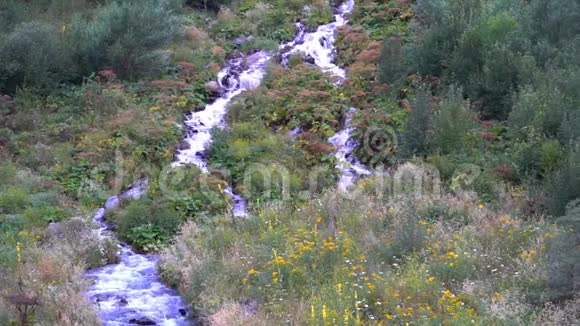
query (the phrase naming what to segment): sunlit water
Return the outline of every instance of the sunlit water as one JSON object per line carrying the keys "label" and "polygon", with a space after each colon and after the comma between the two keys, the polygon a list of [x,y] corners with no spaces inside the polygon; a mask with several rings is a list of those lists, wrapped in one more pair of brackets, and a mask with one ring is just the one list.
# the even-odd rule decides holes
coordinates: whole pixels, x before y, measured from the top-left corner
{"label": "sunlit water", "polygon": [[[162,284],[156,268],[157,256],[137,254],[127,244],[121,244],[118,255],[120,263],[89,271],[86,276],[96,280],[88,293],[90,300],[96,303],[99,307],[101,319],[104,325],[193,325],[188,306],[175,291]],[[224,90],[223,95],[201,111],[192,113],[185,122],[187,133],[182,149],[177,152],[173,166],[195,165],[204,172],[208,172],[206,152],[212,141],[211,129],[215,127],[222,128],[226,126],[225,118],[228,106],[234,97],[245,91],[259,87],[264,76],[266,66],[272,57],[264,52],[257,52],[245,58],[230,60],[222,71],[218,75],[218,83]],[[300,53],[312,59],[317,66],[339,78],[338,87],[346,76],[345,70],[334,64],[334,46],[336,29],[347,23],[346,16],[353,11],[354,0],[348,0],[340,6],[334,22],[326,25],[319,26],[315,32],[307,33],[302,23],[297,23],[298,32],[294,40],[281,46],[285,50],[282,58],[283,64],[291,53]],[[350,124],[354,108],[347,115],[344,128],[328,140],[336,147],[337,167],[341,172],[338,188],[345,191],[360,177],[371,173],[352,155],[357,143],[350,139],[353,129]],[[101,237],[113,236],[104,218],[107,211],[115,208],[124,200],[138,199],[146,192],[147,180],[141,180],[122,194],[109,198],[103,207],[96,212],[94,220],[99,227],[99,233]],[[247,216],[245,200],[230,188],[224,191],[234,199],[234,215],[240,217]],[[302,131],[296,128],[290,134],[295,136]]]}

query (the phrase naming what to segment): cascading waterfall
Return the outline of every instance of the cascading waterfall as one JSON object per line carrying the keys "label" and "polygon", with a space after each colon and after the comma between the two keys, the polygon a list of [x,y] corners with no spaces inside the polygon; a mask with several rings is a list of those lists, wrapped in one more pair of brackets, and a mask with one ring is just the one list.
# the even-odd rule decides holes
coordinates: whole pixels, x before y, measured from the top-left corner
{"label": "cascading waterfall", "polygon": [[[283,63],[286,63],[290,55],[298,52],[303,53],[304,57],[314,62],[316,66],[338,78],[337,87],[342,84],[346,76],[345,70],[341,68],[334,63],[335,46],[335,36],[337,28],[344,26],[347,22],[347,15],[353,11],[354,7],[354,0],[348,0],[339,7],[334,22],[326,25],[319,26],[315,32],[309,33],[304,32],[305,28],[301,23],[297,23],[297,27],[299,31],[295,40],[281,47],[288,50],[283,55]],[[354,149],[358,146],[357,142],[351,139],[351,135],[354,130],[351,126],[351,122],[355,109],[351,108],[346,116],[344,128],[328,140],[337,149],[335,153],[338,163],[337,167],[341,173],[340,179],[338,185],[339,190],[346,191],[360,176],[370,175],[371,173],[353,154]]]}
{"label": "cascading waterfall", "polygon": [[[208,172],[207,165],[205,158],[205,152],[212,142],[211,133],[212,128],[216,127],[225,128],[225,116],[227,112],[227,107],[233,98],[244,91],[258,88],[265,73],[265,67],[271,57],[264,52],[258,52],[242,59],[233,59],[229,61],[227,66],[218,74],[218,82],[221,87],[226,90],[225,94],[214,102],[206,106],[204,110],[192,113],[190,118],[185,121],[187,128],[187,136],[184,141],[186,148],[179,151],[176,155],[176,160],[172,165],[179,166],[193,164],[200,168],[200,170],[206,173]],[[225,193],[231,195],[234,201],[234,208],[233,212],[235,217],[243,217],[247,216],[246,205],[246,201],[240,196],[234,193],[232,189],[228,188]],[[247,63],[247,68],[244,68],[244,63]]]}
{"label": "cascading waterfall", "polygon": [[[89,271],[85,275],[95,280],[88,292],[89,299],[98,305],[102,322],[106,326],[137,325],[190,325],[194,322],[187,318],[189,310],[187,305],[175,291],[169,288],[162,283],[156,269],[157,256],[137,254],[126,244],[120,244],[118,255],[120,263]],[[110,197],[102,208],[97,211],[94,217],[94,221],[99,227],[99,234],[101,238],[113,236],[104,218],[107,211],[117,208],[122,200],[137,200],[147,192],[147,180],[141,180],[119,195]]]}
{"label": "cascading waterfall", "polygon": [[347,114],[344,128],[333,136],[329,138],[329,142],[333,144],[337,149],[335,156],[338,162],[337,168],[342,172],[338,184],[338,189],[341,191],[346,192],[350,186],[354,185],[355,181],[362,176],[367,176],[373,173],[363,165],[354,155],[354,149],[358,146],[357,142],[351,139],[351,135],[354,130],[351,126],[351,122],[355,109],[351,108]]}
{"label": "cascading waterfall", "polygon": [[[157,256],[137,254],[126,244],[120,244],[118,256],[120,263],[89,271],[86,275],[95,280],[88,293],[90,300],[98,304],[103,325],[191,325],[193,321],[187,318],[189,311],[186,304],[175,291],[163,285],[156,270]],[[258,52],[244,58],[230,60],[226,66],[218,75],[218,83],[225,91],[221,97],[205,107],[204,111],[194,112],[185,122],[187,133],[182,149],[177,152],[173,167],[194,164],[204,172],[208,172],[205,153],[212,141],[211,129],[215,127],[225,127],[225,117],[228,105],[234,97],[245,91],[258,88],[265,74],[265,67],[272,57],[264,52]],[[338,86],[345,80],[345,70],[334,64],[334,46],[336,29],[347,23],[346,16],[354,9],[354,0],[348,0],[339,7],[335,22],[320,26],[315,32],[307,33],[303,24],[297,23],[297,34],[294,41],[281,45],[283,64],[290,54],[300,52],[312,59],[317,66],[339,78]],[[371,173],[353,156],[353,151],[357,144],[350,139],[353,129],[350,125],[354,108],[347,115],[344,129],[328,140],[337,148],[335,155],[340,164],[336,167],[342,172],[338,187],[344,191],[359,177]],[[135,200],[145,194],[147,189],[147,180],[141,180],[121,194],[108,199],[103,207],[96,212],[93,220],[99,227],[100,237],[112,236],[108,226],[104,218],[106,211],[117,208],[122,200]],[[234,215],[240,217],[247,216],[245,200],[230,188],[224,191],[234,199]],[[301,129],[295,129],[290,134],[300,133]]]}

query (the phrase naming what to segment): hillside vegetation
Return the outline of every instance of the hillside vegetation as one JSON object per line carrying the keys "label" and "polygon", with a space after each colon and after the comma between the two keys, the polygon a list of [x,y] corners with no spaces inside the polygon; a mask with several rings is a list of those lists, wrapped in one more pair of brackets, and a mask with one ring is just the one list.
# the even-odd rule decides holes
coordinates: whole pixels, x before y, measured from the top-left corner
{"label": "hillside vegetation", "polygon": [[[150,183],[144,198],[124,204],[106,216],[120,239],[141,252],[161,254],[159,270],[164,282],[178,290],[201,320],[213,325],[571,325],[580,323],[580,23],[579,0],[358,0],[347,25],[337,30],[335,63],[347,69],[347,80],[341,85],[299,55],[290,56],[287,67],[274,58],[260,87],[237,96],[228,109],[228,128],[213,131],[213,142],[207,153],[210,174],[193,167],[169,168],[184,136],[184,113],[200,110],[217,96],[209,86],[227,59],[262,50],[277,52],[280,43],[294,39],[298,19],[310,29],[332,21],[336,0],[259,1],[255,0],[53,0],[31,1],[2,0],[0,8],[0,325],[99,325],[97,309],[84,296],[89,283],[82,275],[87,270],[115,262],[116,240],[100,238],[91,222],[93,213],[109,197],[145,177]],[[356,107],[353,123],[357,158],[376,172],[343,194],[335,189],[339,175],[329,138],[342,129],[349,107]],[[241,220],[232,216],[232,199],[222,191],[228,186],[247,198],[251,217]]]}

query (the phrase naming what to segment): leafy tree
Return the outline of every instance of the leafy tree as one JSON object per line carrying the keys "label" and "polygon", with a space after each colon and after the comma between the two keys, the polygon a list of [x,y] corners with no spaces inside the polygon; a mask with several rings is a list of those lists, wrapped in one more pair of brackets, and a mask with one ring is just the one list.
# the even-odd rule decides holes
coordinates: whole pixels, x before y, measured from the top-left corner
{"label": "leafy tree", "polygon": [[576,142],[580,140],[580,128],[577,127],[580,126],[580,112],[574,111],[565,115],[561,123],[559,131],[560,141],[567,146]]}
{"label": "leafy tree", "polygon": [[430,153],[432,145],[433,125],[433,109],[431,92],[426,85],[421,85],[417,91],[415,98],[412,103],[412,109],[407,119],[402,137],[402,153],[404,157],[425,156]]}
{"label": "leafy tree", "polygon": [[53,86],[71,77],[69,54],[63,48],[63,42],[57,29],[50,24],[37,22],[22,23],[5,37],[0,47],[0,91],[12,93],[19,87],[29,87],[43,91],[55,87]]}
{"label": "leafy tree", "polygon": [[434,126],[435,142],[436,147],[441,150],[442,154],[449,154],[463,149],[463,139],[468,128],[470,118],[467,111],[468,104],[464,99],[462,93],[462,89],[452,86],[445,97],[441,105],[439,113],[435,118]]}
{"label": "leafy tree", "polygon": [[384,41],[379,61],[379,78],[382,83],[394,83],[401,79],[406,74],[407,70],[405,59],[405,55],[403,47],[402,40],[398,38],[391,38]]}
{"label": "leafy tree", "polygon": [[83,75],[88,75],[93,72],[103,69],[112,69],[122,77],[133,78],[141,76],[161,68],[163,54],[159,51],[160,47],[166,45],[177,35],[180,25],[180,19],[178,13],[181,4],[181,0],[147,0],[143,1],[130,0],[126,1],[113,1],[108,5],[98,9],[93,17],[78,16],[74,17],[71,27],[71,46],[77,49],[76,58]]}
{"label": "leafy tree", "polygon": [[560,168],[555,174],[548,187],[548,193],[550,193],[552,198],[551,211],[554,216],[560,216],[564,214],[566,209],[566,205],[573,200],[580,199],[580,144],[576,143],[575,148],[571,151],[566,159],[562,161]]}
{"label": "leafy tree", "polygon": [[580,26],[577,21],[580,21],[580,2],[576,0],[533,0],[530,4],[530,13],[526,18],[532,33],[533,41],[539,41],[544,40],[551,44],[556,46],[564,44],[570,40],[576,38],[580,33]]}
{"label": "leafy tree", "polygon": [[562,228],[557,237],[553,239],[548,254],[548,284],[551,291],[551,300],[560,301],[570,299],[580,291],[580,258],[580,201],[574,201],[568,207],[567,214],[557,220],[557,224]]}

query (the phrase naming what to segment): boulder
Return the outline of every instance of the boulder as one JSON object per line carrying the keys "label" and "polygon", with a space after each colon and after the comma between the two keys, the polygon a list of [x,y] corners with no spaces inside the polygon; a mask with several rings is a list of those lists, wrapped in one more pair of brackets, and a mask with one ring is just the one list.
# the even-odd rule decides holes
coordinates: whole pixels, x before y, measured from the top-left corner
{"label": "boulder", "polygon": [[306,63],[312,64],[315,65],[316,61],[315,63],[315,58],[310,55],[306,55],[303,57],[303,61]]}
{"label": "boulder", "polygon": [[253,36],[250,36],[246,37],[239,37],[233,40],[233,44],[237,46],[241,46],[253,40]]}
{"label": "boulder", "polygon": [[209,81],[206,85],[206,86],[212,93],[221,95],[224,91],[217,81]]}
{"label": "boulder", "polygon": [[138,317],[140,318],[136,318],[129,320],[129,323],[137,325],[147,326],[148,325],[157,325],[157,323],[147,317]]}

